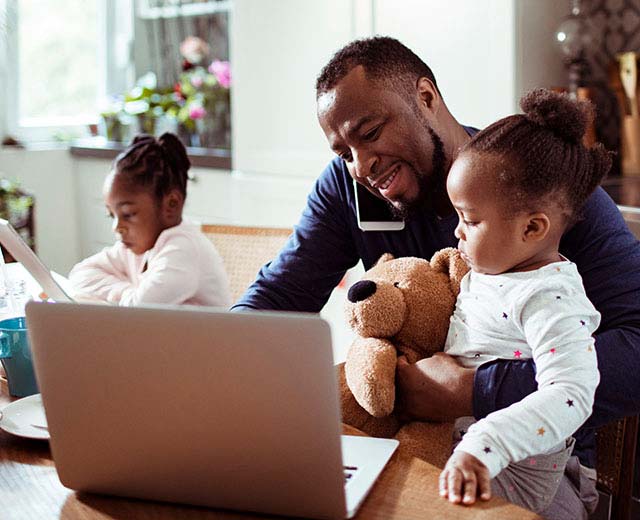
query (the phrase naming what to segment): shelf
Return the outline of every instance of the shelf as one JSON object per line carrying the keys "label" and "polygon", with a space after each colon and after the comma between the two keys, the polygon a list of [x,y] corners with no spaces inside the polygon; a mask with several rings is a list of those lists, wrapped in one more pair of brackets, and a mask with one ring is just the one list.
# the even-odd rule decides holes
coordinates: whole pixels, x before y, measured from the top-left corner
{"label": "shelf", "polygon": [[[110,159],[114,159],[118,154],[126,148],[124,143],[109,141],[101,137],[96,137],[92,138],[75,140],[71,144],[70,151],[73,156],[78,157]],[[231,151],[227,149],[186,147],[187,154],[191,163],[192,167],[200,167],[227,170],[231,171]]]}

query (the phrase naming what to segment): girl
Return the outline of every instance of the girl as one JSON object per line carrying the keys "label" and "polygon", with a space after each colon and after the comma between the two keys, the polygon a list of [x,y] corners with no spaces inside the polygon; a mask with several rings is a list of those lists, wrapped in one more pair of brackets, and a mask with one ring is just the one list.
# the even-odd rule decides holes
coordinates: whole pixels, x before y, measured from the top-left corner
{"label": "girl", "polygon": [[221,258],[210,241],[201,233],[198,226],[183,221],[182,212],[186,196],[186,188],[190,163],[183,145],[175,135],[166,133],[156,139],[148,135],[138,135],[128,148],[116,158],[113,169],[104,183],[104,197],[108,214],[113,220],[113,229],[119,240],[115,245],[77,264],[70,273],[69,278],[78,291],[107,302],[123,305],[134,305],[149,303],[227,306],[231,304],[230,289]]}
{"label": "girl", "polygon": [[591,105],[545,90],[535,90],[520,100],[524,115],[513,115],[493,124],[478,134],[464,147],[452,167],[447,180],[447,191],[460,220],[455,231],[460,251],[472,270],[464,277],[444,349],[467,367],[476,367],[494,359],[534,359],[538,389],[520,402],[491,414],[475,423],[457,421],[456,430],[462,436],[440,476],[440,494],[453,502],[473,503],[478,495],[487,500],[492,492],[535,511],[558,519],[557,513],[545,511],[556,493],[573,445],[572,435],[590,416],[599,378],[593,336],[601,317],[588,299],[575,265],[559,254],[559,244],[564,231],[580,218],[580,209],[611,166],[610,154],[600,146],[587,150],[580,141],[593,114]]}

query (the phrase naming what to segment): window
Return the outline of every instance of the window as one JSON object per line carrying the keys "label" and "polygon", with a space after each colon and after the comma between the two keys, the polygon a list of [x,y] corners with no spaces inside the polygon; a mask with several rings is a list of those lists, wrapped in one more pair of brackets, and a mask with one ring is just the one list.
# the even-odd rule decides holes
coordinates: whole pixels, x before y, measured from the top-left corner
{"label": "window", "polygon": [[119,75],[130,63],[129,38],[125,38],[124,50],[122,43],[122,31],[117,29],[119,22],[115,13],[122,3],[131,5],[129,0],[4,0],[5,46],[7,80],[6,115],[6,132],[24,141],[47,141],[63,136],[69,137],[87,135],[87,125],[97,123],[101,104],[110,86],[109,79],[115,70]]}
{"label": "window", "polygon": [[[151,131],[144,125],[153,122],[159,133],[164,128],[184,136],[185,142],[197,146],[229,148],[230,132],[229,83],[218,79],[221,86],[217,91],[209,82],[215,60],[217,75],[228,77],[228,13],[232,4],[228,0],[0,0],[0,81],[5,81],[7,96],[0,99],[0,137],[7,134],[25,142],[50,141],[57,137],[72,138],[88,135],[88,126],[98,123],[102,113],[104,122],[101,127],[108,137],[109,117],[115,117],[119,125],[124,125],[127,135],[140,130]],[[137,94],[136,79],[151,71],[156,75],[158,93],[171,92],[182,79],[185,63],[180,52],[180,43],[189,36],[202,38],[211,51],[203,62],[189,65],[204,78],[202,87],[196,86],[201,78],[195,76],[187,91],[176,93],[175,107],[157,103],[156,96],[150,101],[150,110],[139,112],[141,105],[128,109],[123,97],[132,102]],[[137,45],[132,44],[135,29]]]}
{"label": "window", "polygon": [[162,96],[161,106],[151,109],[159,111],[151,118],[146,118],[149,131],[158,134],[163,130],[176,132],[188,146],[230,149],[230,108],[231,75],[229,61],[229,21],[232,4],[231,0],[136,0],[135,33],[136,37],[135,60],[138,78],[151,71],[154,81],[156,93]]}

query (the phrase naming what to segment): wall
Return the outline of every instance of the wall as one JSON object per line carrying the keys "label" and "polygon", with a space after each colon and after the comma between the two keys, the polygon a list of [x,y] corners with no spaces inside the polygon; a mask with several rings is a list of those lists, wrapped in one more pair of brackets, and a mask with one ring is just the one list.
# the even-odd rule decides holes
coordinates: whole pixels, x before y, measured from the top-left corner
{"label": "wall", "polygon": [[375,29],[377,33],[395,36],[417,53],[432,69],[444,98],[454,117],[465,124],[482,128],[497,118],[510,114],[515,110],[514,98],[515,80],[514,69],[515,35],[513,27],[515,3],[502,0],[484,0],[480,2],[465,0],[450,0],[446,2],[426,2],[419,0],[377,0]]}
{"label": "wall", "polygon": [[244,172],[255,172],[275,174],[317,176],[331,156],[315,117],[315,78],[321,68],[338,46],[352,38],[352,2],[341,0],[312,1],[285,0],[257,2],[253,0],[240,0],[235,2],[231,23],[230,59],[233,67],[232,132],[234,169]]}
{"label": "wall", "polygon": [[518,99],[526,92],[537,87],[566,87],[568,83],[567,71],[561,58],[561,54],[556,42],[555,33],[562,19],[570,13],[570,0],[517,0],[515,13],[517,29],[515,60],[515,79],[516,95]]}
{"label": "wall", "polygon": [[[306,177],[294,178],[282,176],[249,174],[193,167],[190,171],[192,178],[187,187],[188,193],[184,214],[188,219],[201,223],[277,227],[292,227],[297,222],[314,179]],[[111,227],[111,221],[106,212],[102,195],[102,186],[109,169],[111,162],[105,159],[84,158],[74,157],[72,163],[76,188],[76,201],[79,216],[78,229],[79,258],[88,256],[113,243],[114,237]]]}
{"label": "wall", "polygon": [[236,0],[231,25],[230,55],[234,76],[232,119],[234,169],[244,172],[316,177],[331,156],[316,119],[314,86],[316,77],[323,65],[338,48],[355,38],[376,33],[390,35],[403,41],[432,66],[448,106],[461,122],[481,127],[517,110],[517,103],[524,90],[534,87],[564,84],[564,68],[554,43],[553,30],[569,9],[567,0],[448,0],[329,0],[322,2],[307,0]]}
{"label": "wall", "polygon": [[[7,92],[9,88],[8,73],[9,68],[8,65],[9,54],[8,53],[10,41],[8,37],[8,26],[9,22],[6,10],[6,0],[0,0],[0,92]],[[8,116],[5,102],[0,104],[0,137],[5,136],[8,126]]]}
{"label": "wall", "polygon": [[0,174],[8,178],[18,180],[24,189],[35,196],[35,223],[36,245],[39,256],[49,268],[61,273],[66,274],[79,257],[78,238],[78,216],[75,195],[75,188],[71,157],[67,149],[49,150],[26,150],[0,149]]}

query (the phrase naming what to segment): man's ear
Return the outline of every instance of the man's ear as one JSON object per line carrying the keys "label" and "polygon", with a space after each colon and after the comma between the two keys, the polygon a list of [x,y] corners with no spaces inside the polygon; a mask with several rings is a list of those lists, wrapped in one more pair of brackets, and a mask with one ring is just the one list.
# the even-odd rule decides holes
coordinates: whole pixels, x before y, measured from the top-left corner
{"label": "man's ear", "polygon": [[426,109],[435,114],[439,109],[442,101],[439,93],[433,82],[425,76],[418,79],[417,86],[417,91],[421,108]]}
{"label": "man's ear", "polygon": [[523,241],[539,241],[544,239],[550,231],[551,223],[549,218],[545,213],[539,212],[528,215],[524,224],[524,228],[522,236]]}

